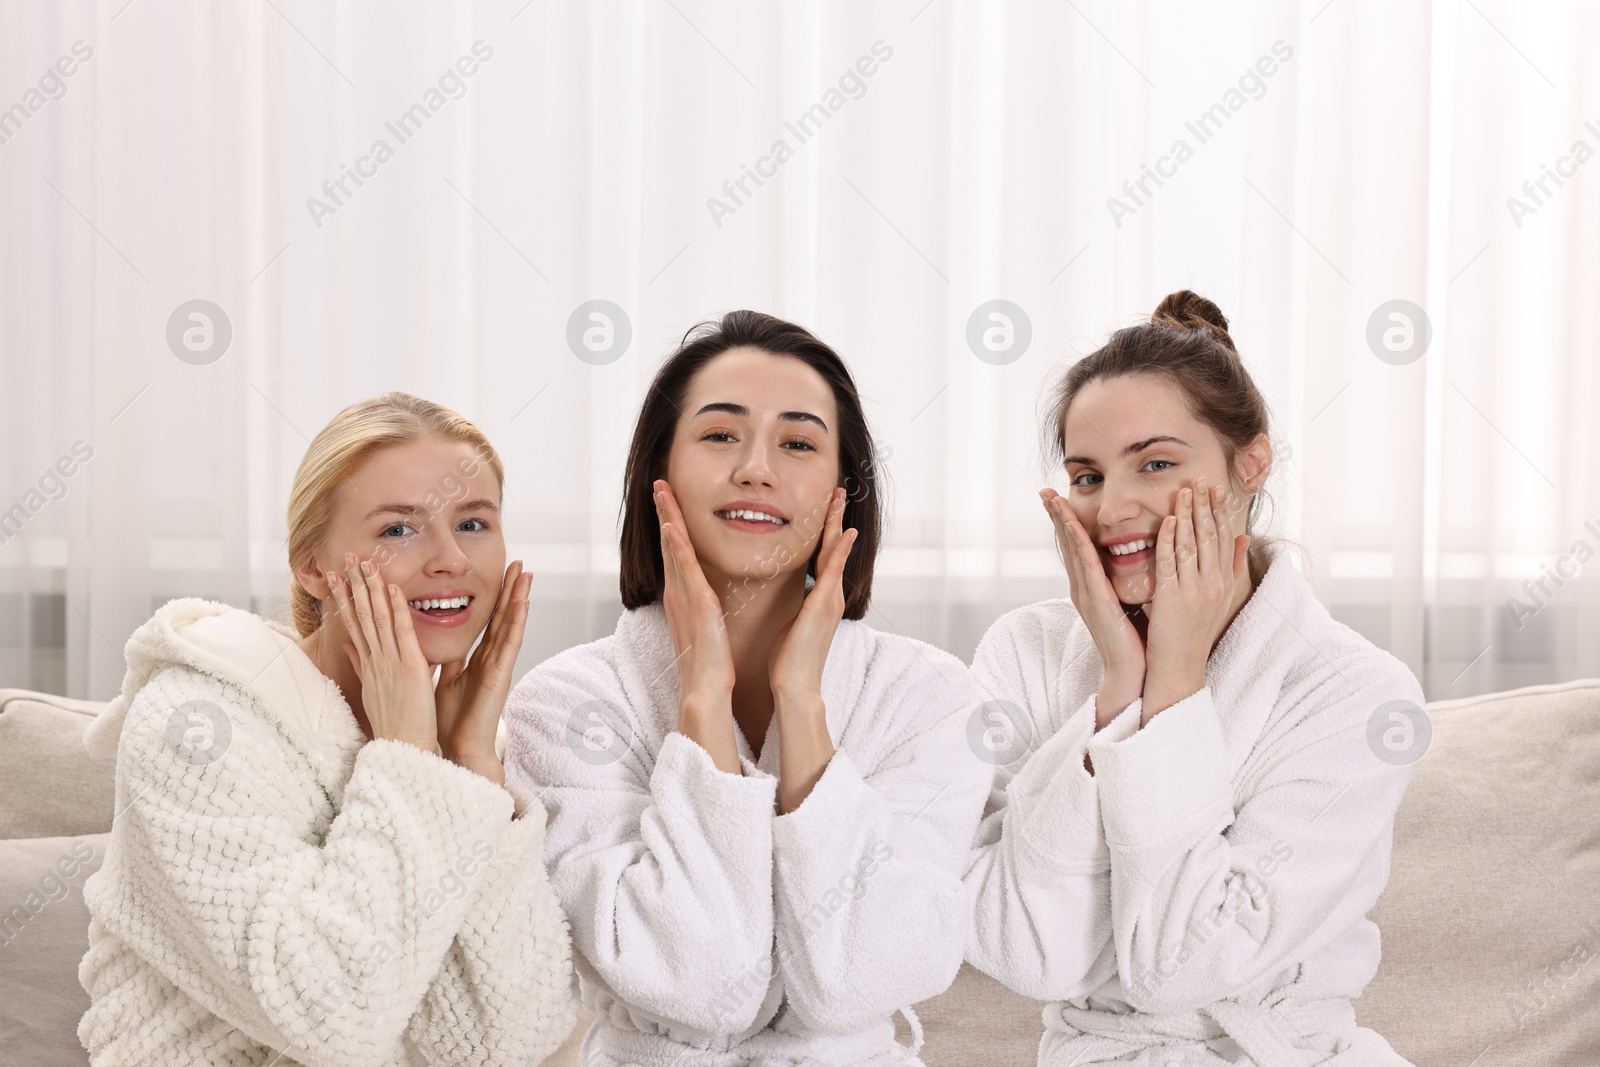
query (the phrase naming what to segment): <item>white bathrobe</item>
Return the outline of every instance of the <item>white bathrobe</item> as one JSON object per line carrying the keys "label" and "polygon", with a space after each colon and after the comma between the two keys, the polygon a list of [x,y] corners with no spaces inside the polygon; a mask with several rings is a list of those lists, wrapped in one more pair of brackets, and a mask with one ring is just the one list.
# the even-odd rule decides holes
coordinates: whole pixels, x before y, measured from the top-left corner
{"label": "white bathrobe", "polygon": [[77,1030],[94,1066],[209,1064],[330,1067],[536,1063],[558,1047],[575,1026],[577,1007],[569,934],[541,862],[546,814],[538,800],[399,740],[366,740],[337,686],[297,647],[291,630],[222,604],[184,598],[167,604],[129,638],[124,689],[89,727],[84,741],[92,757],[116,757],[116,813],[103,865],[83,887],[92,922],[79,978],[92,1001]]}
{"label": "white bathrobe", "polygon": [[1025,996],[1047,1001],[1038,1064],[1223,1064],[1403,1067],[1406,1063],[1381,1036],[1355,1025],[1351,1002],[1374,976],[1379,960],[1379,930],[1366,916],[1387,882],[1393,820],[1412,767],[1378,758],[1369,739],[1369,720],[1389,701],[1423,705],[1423,690],[1405,664],[1330,617],[1300,574],[1280,552],[1209,658],[1204,688],[1162,711],[1140,730],[1141,699],[1095,735],[1096,695],[1104,670],[1091,636],[1068,599],[1043,602],[1013,611],[994,623],[974,655],[974,675],[991,697],[1017,708],[1015,724],[997,723],[1027,741],[1027,752],[998,770],[967,879],[976,900],[967,957],[975,966]]}
{"label": "white bathrobe", "polygon": [[[508,700],[507,778],[538,789],[549,815],[546,849],[552,883],[570,921],[584,1003],[597,1015],[583,1052],[585,1065],[695,1066],[914,1063],[921,1036],[909,1007],[948,988],[963,958],[971,902],[961,876],[994,771],[967,746],[964,729],[980,698],[962,661],[924,643],[844,619],[835,633],[820,685],[835,754],[801,806],[778,816],[779,727],[769,725],[758,760],[735,725],[743,775],[718,770],[705,749],[676,730],[679,678],[666,616],[660,603],[623,613],[612,636],[562,652],[529,672]],[[893,1014],[899,1009],[911,1019],[915,1044],[910,1053],[894,1039]]]}

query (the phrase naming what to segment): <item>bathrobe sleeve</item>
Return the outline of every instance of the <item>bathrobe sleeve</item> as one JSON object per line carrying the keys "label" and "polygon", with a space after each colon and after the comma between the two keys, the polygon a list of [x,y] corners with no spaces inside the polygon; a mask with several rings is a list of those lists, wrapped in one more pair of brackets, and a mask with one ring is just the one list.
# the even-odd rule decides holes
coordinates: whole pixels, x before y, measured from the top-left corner
{"label": "bathrobe sleeve", "polygon": [[1413,768],[1380,760],[1367,740],[1368,719],[1389,701],[1404,700],[1421,707],[1425,699],[1415,677],[1394,657],[1355,653],[1324,661],[1316,676],[1294,684],[1291,705],[1262,742],[1273,745],[1264,778],[1236,808],[1219,714],[1209,685],[1158,713],[1148,725],[1126,739],[1090,742],[1101,794],[1101,815],[1112,857],[1112,905],[1118,969],[1130,1005],[1147,1012],[1187,1012],[1232,996],[1314,953],[1370,910],[1387,882],[1393,819]]}
{"label": "bathrobe sleeve", "polygon": [[980,701],[965,664],[938,649],[879,634],[878,649],[851,719],[887,724],[878,758],[862,766],[847,751],[836,751],[808,796],[796,809],[773,820],[778,957],[789,1005],[807,1025],[821,1032],[856,1033],[899,1009],[943,992],[954,979],[963,957],[970,902],[960,875],[993,771],[967,745],[964,726]]}
{"label": "bathrobe sleeve", "polygon": [[[412,1017],[423,1001],[484,878],[485,868],[462,874],[475,852],[498,846],[513,815],[511,794],[484,777],[404,742],[379,738],[360,747],[338,811],[320,843],[305,837],[310,799],[281,789],[304,773],[303,758],[239,691],[196,672],[173,670],[145,685],[128,710],[117,757],[119,810],[111,847],[137,850],[139,859],[126,865],[133,884],[118,887],[118,900],[139,900],[137,911],[107,905],[99,918],[198,1004],[255,1040],[312,1067],[379,1065],[391,1062]],[[198,764],[183,758],[172,734],[173,710],[194,699],[208,701],[226,717],[231,739],[220,757]]]}
{"label": "bathrobe sleeve", "polygon": [[592,645],[568,650],[529,672],[514,690],[507,704],[507,780],[537,791],[548,813],[545,852],[553,887],[570,921],[573,946],[614,994],[628,1005],[705,1033],[738,1035],[752,1028],[772,976],[772,828],[777,779],[740,776],[719,769],[705,749],[679,732],[668,732],[653,755],[643,726],[652,716],[636,714],[606,656]]}
{"label": "bathrobe sleeve", "polygon": [[[986,726],[994,737],[996,774],[965,877],[975,899],[966,957],[974,966],[1016,992],[1036,1000],[1068,1000],[1088,995],[1115,972],[1111,953],[1110,856],[1101,826],[1099,786],[1083,765],[1094,728],[1097,698],[1094,692],[1076,709],[1057,709],[1060,693],[1085,665],[1059,662],[1067,645],[1065,630],[1076,620],[1075,614],[1046,611],[1043,606],[1020,609],[1000,618],[984,636],[974,656],[973,675],[984,693]],[[1125,737],[1138,728],[1137,701],[1099,732],[1102,737]],[[1026,750],[1001,763],[1026,740]],[[1083,655],[1097,655],[1091,643]]]}
{"label": "bathrobe sleeve", "polygon": [[[531,791],[507,783],[516,804],[514,818],[487,862],[488,868],[443,963],[407,1033],[429,1063],[438,1067],[541,1062],[565,1040],[576,1024],[578,1003],[571,961],[569,927],[551,888],[542,857],[547,813]],[[460,862],[462,874],[471,874],[482,859],[481,855]]]}

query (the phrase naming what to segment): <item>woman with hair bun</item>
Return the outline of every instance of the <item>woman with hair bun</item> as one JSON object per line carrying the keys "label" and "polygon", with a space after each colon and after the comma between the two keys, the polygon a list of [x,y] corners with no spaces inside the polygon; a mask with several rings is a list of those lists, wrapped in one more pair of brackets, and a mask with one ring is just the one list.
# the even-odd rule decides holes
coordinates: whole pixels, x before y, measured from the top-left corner
{"label": "woman with hair bun", "polygon": [[1069,577],[1070,598],[1034,603],[999,618],[976,649],[972,671],[1016,740],[1017,757],[998,769],[967,880],[976,900],[968,960],[1023,996],[1047,1001],[1038,1064],[1406,1066],[1380,1034],[1357,1026],[1352,1006],[1379,965],[1379,929],[1366,917],[1387,881],[1394,815],[1409,781],[1413,758],[1368,739],[1421,717],[1423,690],[1405,664],[1331,617],[1285,554],[1252,535],[1262,488],[1273,465],[1266,408],[1214,303],[1187,290],[1163,298],[1149,322],[1118,330],[1103,347],[1072,365],[1055,392],[1047,432],[1070,481],[1067,495],[1041,491]]}
{"label": "woman with hair bun", "polygon": [[507,783],[494,743],[528,613],[529,575],[504,559],[501,460],[476,426],[455,412],[409,394],[393,393],[344,408],[312,441],[293,480],[288,512],[292,626],[200,598],[172,600],[130,637],[124,686],[85,734],[91,755],[116,758],[116,814],[102,867],[84,884],[91,922],[79,979],[92,1000],[77,1032],[95,1067],[208,1063],[322,1067],[535,1063],[560,1045],[577,1020],[568,929],[543,867],[545,808],[534,794]]}

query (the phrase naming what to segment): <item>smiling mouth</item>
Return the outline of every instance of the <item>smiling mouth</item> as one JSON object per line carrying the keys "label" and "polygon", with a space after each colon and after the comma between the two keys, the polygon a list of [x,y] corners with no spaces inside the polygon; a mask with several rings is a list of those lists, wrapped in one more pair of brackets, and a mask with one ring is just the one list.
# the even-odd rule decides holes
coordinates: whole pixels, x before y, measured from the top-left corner
{"label": "smiling mouth", "polygon": [[465,615],[474,598],[470,595],[447,598],[428,598],[409,600],[407,605],[415,611],[429,618],[444,620],[454,619]]}
{"label": "smiling mouth", "polygon": [[[1129,542],[1113,546],[1119,551],[1112,551],[1112,547],[1102,546],[1102,550],[1109,559],[1113,566],[1130,566],[1147,560],[1154,555],[1155,545],[1154,539],[1147,538],[1134,542]],[[1127,546],[1138,545],[1144,546],[1132,551],[1127,551]]]}
{"label": "smiling mouth", "polygon": [[713,512],[718,518],[732,523],[741,528],[759,529],[763,527],[779,528],[788,524],[786,520],[762,511],[747,509],[735,509],[728,511],[719,511]]}

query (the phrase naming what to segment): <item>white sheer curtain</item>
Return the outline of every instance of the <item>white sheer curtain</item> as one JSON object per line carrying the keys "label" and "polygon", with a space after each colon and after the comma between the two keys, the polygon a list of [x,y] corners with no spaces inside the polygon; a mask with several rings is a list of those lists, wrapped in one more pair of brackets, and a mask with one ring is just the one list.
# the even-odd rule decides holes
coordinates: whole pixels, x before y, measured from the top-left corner
{"label": "white sheer curtain", "polygon": [[[1600,162],[1574,162],[1575,141],[1600,149],[1600,69],[1579,62],[1600,14],[1579,0],[1526,7],[1505,0],[976,4],[929,0],[883,3],[509,0],[475,5],[112,1],[0,7],[0,204],[0,510],[0,681],[104,699],[121,683],[121,644],[155,606],[176,595],[206,596],[270,613],[284,604],[283,513],[291,474],[309,437],[345,403],[394,388],[430,396],[478,420],[507,459],[510,546],[539,576],[523,665],[610,630],[617,612],[615,531],[622,462],[642,388],[686,327],[733,307],[755,307],[808,324],[856,371],[892,482],[892,518],[869,621],[968,655],[987,624],[1010,606],[1068,593],[1035,492],[1064,479],[1040,463],[1040,396],[1070,362],[1183,286],[1215,297],[1273,408],[1280,459],[1273,529],[1308,548],[1316,590],[1337,616],[1409,662],[1434,699],[1600,673],[1600,480],[1595,431]],[[167,343],[168,320],[195,299],[221,307],[233,334],[220,359],[183,361]],[[566,341],[572,313],[591,299],[620,306],[632,335],[620,358],[580,360]],[[1367,341],[1369,318],[1393,299],[1425,307],[1432,339],[1421,358],[1379,357]],[[995,298],[1023,309],[1032,338],[995,363],[968,345],[969,318]]]}

